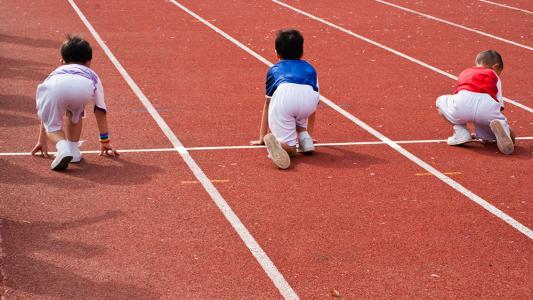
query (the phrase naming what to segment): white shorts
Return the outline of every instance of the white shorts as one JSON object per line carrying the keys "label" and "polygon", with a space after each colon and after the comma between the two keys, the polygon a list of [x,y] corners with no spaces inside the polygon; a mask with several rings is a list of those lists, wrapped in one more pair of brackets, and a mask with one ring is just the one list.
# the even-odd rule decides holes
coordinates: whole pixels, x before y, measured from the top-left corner
{"label": "white shorts", "polygon": [[71,122],[78,123],[81,117],[83,117],[86,104],[93,98],[94,92],[94,85],[91,80],[81,76],[70,74],[53,75],[48,78],[41,84],[37,86],[36,98],[37,112],[44,125],[47,132],[61,131],[63,119],[67,111],[72,113]]}
{"label": "white shorts", "polygon": [[284,83],[277,88],[270,100],[268,116],[270,129],[272,133],[278,141],[286,143],[290,146],[296,146],[297,134],[296,127],[307,128],[307,119],[316,109],[319,102],[319,93],[313,90],[311,86],[307,85],[288,83]]}
{"label": "white shorts", "polygon": [[494,140],[495,136],[489,126],[491,121],[497,119],[504,121],[508,128],[507,119],[501,112],[502,104],[496,101],[489,94],[477,93],[464,90],[457,94],[451,95],[444,95],[437,98],[436,105],[439,110],[450,123],[455,124],[466,124],[470,122],[474,124],[477,138],[487,140]]}

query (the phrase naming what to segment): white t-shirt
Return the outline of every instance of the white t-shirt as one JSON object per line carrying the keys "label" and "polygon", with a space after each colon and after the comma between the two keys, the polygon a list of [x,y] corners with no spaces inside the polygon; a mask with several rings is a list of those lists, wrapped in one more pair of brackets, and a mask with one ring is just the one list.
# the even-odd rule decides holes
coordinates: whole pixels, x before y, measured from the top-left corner
{"label": "white t-shirt", "polygon": [[59,67],[51,73],[45,81],[56,75],[67,74],[76,75],[84,77],[92,81],[93,83],[93,96],[91,99],[96,108],[102,111],[106,112],[106,107],[104,99],[104,92],[102,83],[98,76],[94,71],[87,67],[83,65],[75,64],[67,64]]}

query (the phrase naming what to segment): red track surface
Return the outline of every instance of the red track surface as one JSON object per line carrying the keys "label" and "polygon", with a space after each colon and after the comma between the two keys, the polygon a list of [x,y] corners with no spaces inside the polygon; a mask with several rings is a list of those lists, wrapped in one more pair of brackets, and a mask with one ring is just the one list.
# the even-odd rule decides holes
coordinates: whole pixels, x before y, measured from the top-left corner
{"label": "red track surface", "polygon": [[[407,0],[386,1],[424,14],[428,14],[441,19],[445,19],[451,22],[465,26],[520,43],[531,46],[533,43],[533,33],[531,29],[533,26],[533,21],[530,14],[515,10],[507,9],[479,1],[472,1],[454,2],[439,0],[428,2],[424,2]],[[528,5],[521,5],[520,8],[527,10]]]}
{"label": "red track surface", "polygon": [[[323,147],[312,157],[297,157],[288,172],[276,171],[261,149],[190,151],[210,180],[221,180],[215,185],[300,298],[326,298],[336,288],[344,298],[528,298],[531,294],[533,241],[434,177],[386,145]],[[25,156],[0,156],[1,280],[6,298],[122,299],[183,298],[278,298],[278,291],[176,152],[157,153],[126,153],[119,159],[107,159],[87,154],[85,162],[62,173],[48,172],[49,161]],[[186,147],[244,145],[257,135],[263,99],[263,83],[266,66],[167,1],[100,1],[79,1],[78,5],[110,48]],[[302,30],[306,38],[306,56],[317,68],[323,94],[393,140],[444,139],[451,129],[435,114],[434,99],[452,88],[452,80],[268,1],[188,1],[183,4],[273,62],[273,31],[292,25]],[[26,152],[34,145],[38,122],[33,109],[35,87],[57,63],[57,46],[64,32],[84,32],[95,48],[93,66],[105,84],[114,141],[121,149],[168,148],[170,144],[67,3],[3,1],[8,9],[0,10],[0,56],[1,152]],[[354,5],[351,1],[321,2],[293,2],[295,6],[454,74],[470,65],[477,50],[495,47],[505,54],[504,95],[530,106],[533,102],[531,52],[406,13],[370,0]],[[533,141],[520,141],[513,156],[500,156],[494,146],[449,147],[444,144],[405,145],[407,149],[442,172],[461,172],[450,177],[528,227],[533,227],[531,196]],[[321,142],[377,141],[372,136],[326,105],[320,104],[315,137]],[[531,114],[508,103],[506,113],[519,136],[533,136]],[[511,28],[510,37],[528,29],[507,10],[492,7],[488,13],[502,15]],[[94,118],[88,117],[84,132],[88,149],[96,149]],[[495,27],[472,17],[468,19],[480,29],[497,34]],[[443,45],[456,46],[450,53]],[[426,4],[424,13],[435,10]],[[448,18],[445,10],[437,17]]]}

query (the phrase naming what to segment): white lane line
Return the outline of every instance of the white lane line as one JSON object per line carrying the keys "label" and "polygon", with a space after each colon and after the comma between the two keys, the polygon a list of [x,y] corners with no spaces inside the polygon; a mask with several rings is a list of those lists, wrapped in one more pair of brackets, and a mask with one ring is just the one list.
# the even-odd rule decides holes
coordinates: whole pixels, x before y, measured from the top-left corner
{"label": "white lane line", "polygon": [[[245,145],[241,146],[214,146],[192,147],[187,147],[183,149],[186,151],[204,151],[227,150],[254,149],[262,149],[266,146],[252,146]],[[314,145],[317,147],[351,146],[366,145],[385,145],[386,143],[382,141],[375,141],[371,142],[348,142],[318,143]],[[152,148],[150,149],[119,149],[118,153],[138,153],[161,152],[175,152],[176,148]],[[401,144],[439,143],[443,143],[447,140],[406,140],[404,141],[393,141],[394,143]],[[31,156],[31,152],[0,152],[0,156]],[[84,154],[99,154],[100,150],[88,150],[80,152]],[[516,140],[533,140],[533,137],[517,137]],[[56,154],[56,152],[49,152],[49,154]]]}
{"label": "white lane line", "polygon": [[494,5],[506,8],[523,12],[530,14],[533,14],[533,12],[523,9],[507,5],[490,1],[482,0],[478,0],[478,1]]}
{"label": "white lane line", "polygon": [[[496,207],[472,192],[460,184],[417,157],[393,141],[351,114],[324,96],[320,96],[321,101],[328,105],[360,127],[364,129],[371,134],[412,161],[444,182],[476,203],[481,206],[494,215],[507,223],[531,239],[533,239],[533,231],[517,221]],[[219,33],[223,31],[187,8],[174,0],[169,1],[174,4],[216,32]],[[243,50],[249,53],[254,52],[254,57],[261,57],[260,55],[241,43],[234,43]],[[273,64],[263,57],[260,61],[269,65]],[[223,37],[230,36],[224,33]],[[237,40],[232,37],[230,41]]]}
{"label": "white lane line", "polygon": [[297,295],[252,235],[212,183],[207,176],[197,164],[171,129],[154,107],[125,69],[111,51],[73,0],[67,0],[71,5],[82,21],[127,83],[138,98],[159,126],[176,150],[180,155],[198,180],[202,185],[224,216],[240,237],[246,246],[264,270],[283,296],[288,299],[298,299]]}
{"label": "white lane line", "polygon": [[533,51],[533,47],[522,44],[488,33],[475,29],[471,28],[439,18],[435,17],[431,15],[422,13],[402,6],[385,1],[381,0],[373,0],[375,1],[387,5],[424,17],[440,22],[453,26],[469,31],[497,40],[523,48],[528,50]]}
{"label": "white lane line", "polygon": [[[347,34],[362,40],[373,45],[390,52],[399,56],[422,66],[452,79],[457,80],[457,77],[449,73],[428,64],[408,55],[389,47],[374,41],[368,38],[330,22],[306,12],[287,4],[277,0],[272,0],[272,2],[276,3],[289,9],[299,13],[310,18],[327,25]],[[533,114],[533,109],[523,104],[510,99],[504,97],[504,100]]]}

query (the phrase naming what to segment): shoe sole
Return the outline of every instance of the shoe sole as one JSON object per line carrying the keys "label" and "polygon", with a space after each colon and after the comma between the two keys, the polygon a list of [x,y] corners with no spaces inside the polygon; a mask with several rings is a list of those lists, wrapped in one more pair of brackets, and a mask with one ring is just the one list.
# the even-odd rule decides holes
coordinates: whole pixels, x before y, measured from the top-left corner
{"label": "shoe sole", "polygon": [[467,140],[462,140],[451,143],[448,142],[447,144],[450,146],[457,146],[465,144],[474,141],[471,139]]}
{"label": "shoe sole", "polygon": [[78,158],[77,159],[73,157],[73,159],[69,162],[72,163],[78,163],[82,161],[80,160],[84,159],[82,157]]}
{"label": "shoe sole", "polygon": [[496,137],[496,141],[498,149],[504,154],[508,155],[513,153],[514,151],[514,146],[513,142],[511,138],[506,132],[500,122],[496,120],[492,120],[494,121],[491,121],[489,126]]}
{"label": "shoe sole", "polygon": [[269,134],[264,137],[265,146],[266,145],[271,158],[275,165],[282,169],[287,169],[290,165],[290,158],[287,152],[282,148],[280,144],[272,134]]}
{"label": "shoe sole", "polygon": [[71,156],[66,156],[62,158],[61,159],[54,167],[53,164],[51,169],[55,171],[64,170],[68,167],[68,165],[71,161],[74,158]]}

